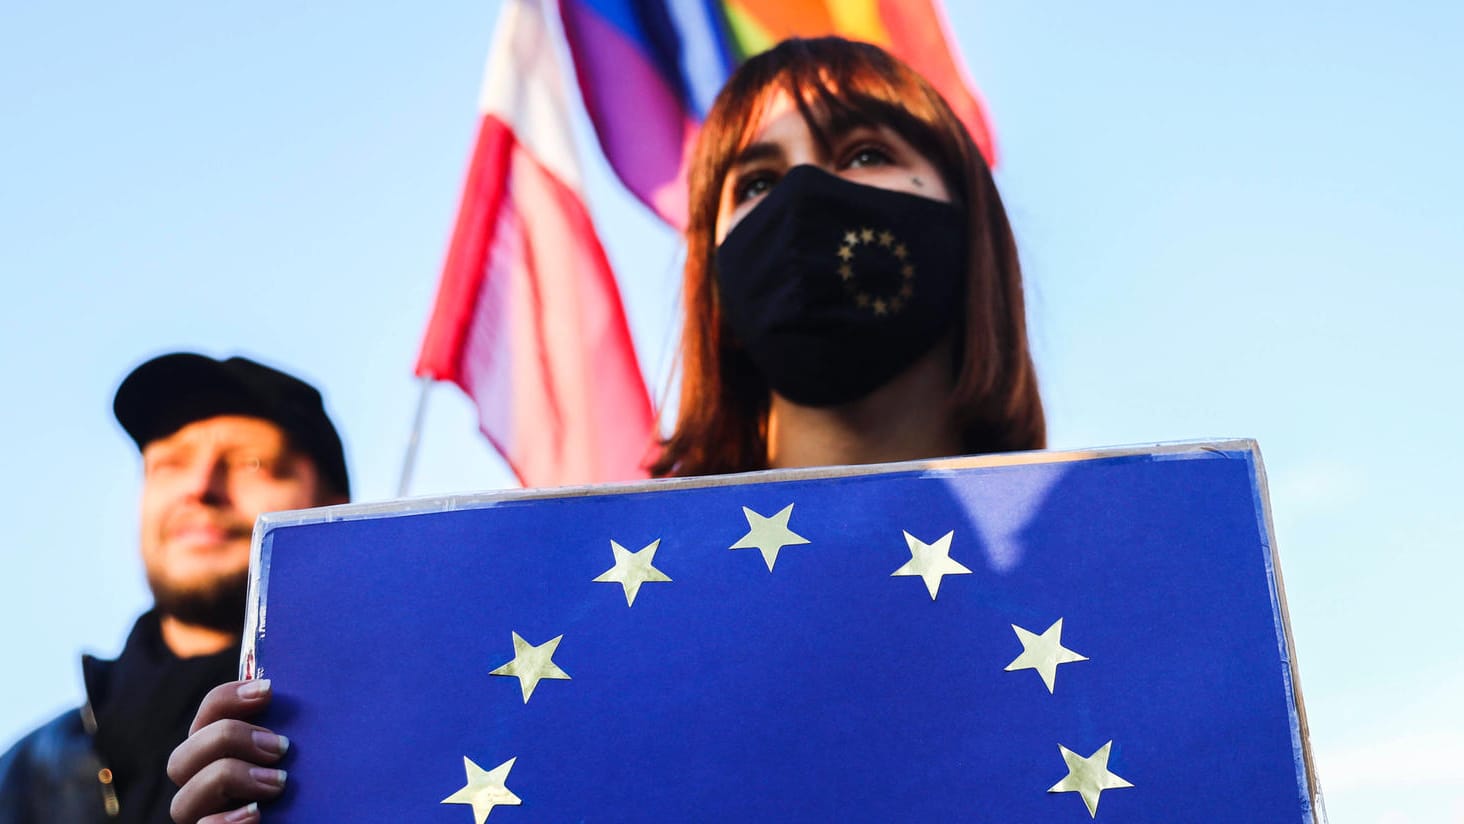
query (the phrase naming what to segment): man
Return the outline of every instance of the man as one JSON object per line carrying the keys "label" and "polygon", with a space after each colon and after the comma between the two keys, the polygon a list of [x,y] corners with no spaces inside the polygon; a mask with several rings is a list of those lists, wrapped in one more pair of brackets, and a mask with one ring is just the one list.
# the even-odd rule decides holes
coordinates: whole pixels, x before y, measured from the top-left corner
{"label": "man", "polygon": [[141,553],[155,607],[137,621],[117,661],[104,661],[86,655],[82,663],[88,702],[30,733],[0,759],[0,824],[85,824],[89,822],[170,822],[168,807],[176,789],[164,773],[170,752],[184,739],[201,698],[212,686],[236,678],[245,606],[252,526],[260,513],[347,502],[349,486],[341,442],[316,389],[296,378],[240,356],[221,361],[192,353],[174,353],[142,363],[121,383],[114,400],[114,414],[142,453]]}

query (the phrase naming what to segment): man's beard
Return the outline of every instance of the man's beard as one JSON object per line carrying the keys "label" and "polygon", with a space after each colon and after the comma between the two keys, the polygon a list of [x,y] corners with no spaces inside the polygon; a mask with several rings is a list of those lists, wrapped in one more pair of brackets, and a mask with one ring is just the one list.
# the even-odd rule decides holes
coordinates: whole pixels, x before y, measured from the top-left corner
{"label": "man's beard", "polygon": [[148,581],[159,615],[171,617],[184,624],[199,626],[234,634],[242,634],[246,607],[249,573],[247,568],[200,585],[184,587],[161,579],[149,572]]}

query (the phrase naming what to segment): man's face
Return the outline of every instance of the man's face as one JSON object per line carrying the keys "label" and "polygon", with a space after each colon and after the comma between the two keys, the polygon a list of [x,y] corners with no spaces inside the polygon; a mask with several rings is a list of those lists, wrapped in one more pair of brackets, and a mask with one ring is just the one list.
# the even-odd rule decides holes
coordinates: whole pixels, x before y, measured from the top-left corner
{"label": "man's face", "polygon": [[143,448],[144,475],[141,506],[141,548],[148,580],[160,611],[184,622],[237,631],[242,622],[252,527],[257,516],[263,512],[311,507],[321,502],[316,468],[309,458],[291,451],[283,431],[271,422],[257,418],[225,415],[196,421],[163,438],[152,441]]}

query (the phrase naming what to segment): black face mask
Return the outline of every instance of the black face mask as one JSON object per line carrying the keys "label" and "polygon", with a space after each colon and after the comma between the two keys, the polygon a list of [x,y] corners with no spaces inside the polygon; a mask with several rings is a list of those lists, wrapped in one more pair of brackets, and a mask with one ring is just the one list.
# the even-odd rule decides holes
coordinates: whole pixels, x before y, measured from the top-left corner
{"label": "black face mask", "polygon": [[897,375],[934,346],[962,314],[967,253],[963,210],[955,206],[915,195],[849,182],[811,166],[795,166],[726,237],[715,253],[719,291],[727,326],[776,393],[797,403],[815,406],[837,405],[862,398]]}

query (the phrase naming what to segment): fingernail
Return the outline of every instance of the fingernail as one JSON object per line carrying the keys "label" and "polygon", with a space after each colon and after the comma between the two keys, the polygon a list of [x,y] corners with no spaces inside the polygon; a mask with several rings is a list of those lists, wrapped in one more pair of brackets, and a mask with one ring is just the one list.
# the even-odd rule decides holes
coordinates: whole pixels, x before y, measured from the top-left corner
{"label": "fingernail", "polygon": [[256,747],[267,754],[276,755],[282,755],[288,750],[289,740],[285,736],[263,731],[252,731],[252,738]]}
{"label": "fingernail", "polygon": [[237,690],[238,697],[242,700],[256,700],[263,697],[269,693],[271,688],[271,681],[268,679],[256,679],[245,681]]}
{"label": "fingernail", "polygon": [[250,768],[250,776],[259,784],[267,787],[282,788],[285,784],[287,775],[285,770],[262,768]]}
{"label": "fingernail", "polygon": [[230,824],[240,824],[254,820],[258,817],[259,808],[257,803],[252,803],[242,808],[232,811],[225,816],[224,821]]}

